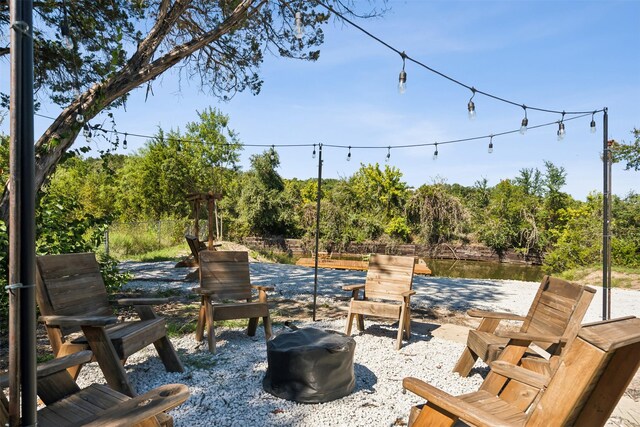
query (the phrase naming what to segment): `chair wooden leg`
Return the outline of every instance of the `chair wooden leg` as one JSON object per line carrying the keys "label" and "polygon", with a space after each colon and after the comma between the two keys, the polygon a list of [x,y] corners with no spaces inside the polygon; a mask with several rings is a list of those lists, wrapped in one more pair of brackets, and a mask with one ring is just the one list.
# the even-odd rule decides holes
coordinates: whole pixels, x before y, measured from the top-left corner
{"label": "chair wooden leg", "polygon": [[358,330],[362,332],[365,330],[364,323],[364,315],[362,314],[357,314],[356,316],[357,322],[357,326]]}
{"label": "chair wooden leg", "polygon": [[347,319],[347,323],[345,329],[345,333],[348,337],[349,336],[351,335],[352,325],[355,314],[353,313],[352,312],[352,306],[350,305]]}
{"label": "chair wooden leg", "polygon": [[268,314],[267,316],[263,317],[263,324],[265,331],[265,337],[267,341],[271,338],[272,334],[272,327],[270,317]]}
{"label": "chair wooden leg", "polygon": [[206,315],[205,313],[206,309],[205,306],[208,301],[205,301],[205,297],[201,299],[201,304],[199,312],[197,326],[196,324],[195,338],[198,342],[202,341],[204,336],[205,319]]}
{"label": "chair wooden leg", "polygon": [[169,338],[165,334],[165,336],[157,340],[153,343],[164,365],[167,372],[184,372],[184,368],[181,361],[176,352]]}
{"label": "chair wooden leg", "polygon": [[[89,346],[85,344],[78,344],[64,343],[59,349],[55,357],[61,357],[81,351],[89,349]],[[77,365],[67,369],[67,372],[71,375],[74,380],[76,380],[78,376],[83,365]]]}
{"label": "chair wooden leg", "polygon": [[409,341],[411,337],[411,310],[409,306],[408,306],[405,312],[405,329],[404,327],[406,341]]}
{"label": "chair wooden leg", "polygon": [[406,322],[406,305],[403,304],[401,310],[399,321],[397,337],[395,349],[398,350],[402,347],[402,337],[403,335]]}
{"label": "chair wooden leg", "polygon": [[212,303],[207,303],[205,307],[206,309],[206,323],[208,347],[210,352],[215,354],[216,350],[215,332],[214,323],[214,309]]}
{"label": "chair wooden leg", "polygon": [[103,373],[108,385],[113,389],[131,397],[136,396],[136,392],[130,383],[113,345],[103,327],[83,326],[82,329],[92,351]]}
{"label": "chair wooden leg", "polygon": [[458,418],[454,415],[428,402],[421,408],[411,426],[414,427],[449,427],[454,425]]}
{"label": "chair wooden leg", "polygon": [[460,357],[453,370],[453,372],[458,372],[463,378],[468,376],[478,357],[478,355],[476,354],[467,346]]}
{"label": "chair wooden leg", "polygon": [[257,328],[259,318],[255,317],[254,318],[250,318],[249,321],[247,331],[247,335],[250,336],[255,336],[255,335]]}

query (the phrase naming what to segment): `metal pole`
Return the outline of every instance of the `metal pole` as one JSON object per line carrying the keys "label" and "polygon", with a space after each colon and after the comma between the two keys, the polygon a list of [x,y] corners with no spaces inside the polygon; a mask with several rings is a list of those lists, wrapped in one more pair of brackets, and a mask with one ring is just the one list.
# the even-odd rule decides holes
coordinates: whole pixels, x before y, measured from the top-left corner
{"label": "metal pole", "polygon": [[320,224],[321,189],[322,175],[322,167],[323,163],[322,158],[322,145],[320,142],[318,153],[318,170],[317,193],[317,201],[316,222],[315,245],[315,257],[314,280],[313,309],[313,321],[316,321],[316,305],[317,293],[318,271],[318,259]]}
{"label": "metal pole", "polygon": [[603,278],[602,287],[603,293],[602,320],[609,320],[611,313],[611,304],[610,300],[611,294],[611,274],[610,243],[611,239],[610,232],[610,216],[611,194],[611,156],[608,138],[608,110],[605,106],[603,117]]}
{"label": "metal pole", "polygon": [[[10,394],[14,401],[17,392],[21,397],[21,414],[23,427],[36,425],[37,391],[36,387],[35,292],[35,193],[34,189],[35,175],[33,117],[33,53],[32,18],[33,4],[31,0],[10,0],[11,48],[10,153],[13,157],[11,161],[10,214],[9,229],[10,241],[9,284],[13,297],[11,303],[19,302],[19,312],[15,307],[11,308],[13,316],[10,327],[19,327],[11,333],[13,348],[9,352],[15,352],[10,359],[10,368],[16,369]],[[19,422],[19,414],[15,414],[15,405],[11,404],[10,423],[16,426]],[[20,389],[16,390],[18,381]]]}

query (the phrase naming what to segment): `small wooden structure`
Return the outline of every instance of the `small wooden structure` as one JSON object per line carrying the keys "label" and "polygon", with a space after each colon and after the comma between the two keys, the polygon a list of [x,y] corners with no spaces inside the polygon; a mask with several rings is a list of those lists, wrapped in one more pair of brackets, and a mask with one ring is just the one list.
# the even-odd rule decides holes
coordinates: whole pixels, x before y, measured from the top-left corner
{"label": "small wooden structure", "polygon": [[[154,389],[142,395],[132,398],[101,384],[93,384],[81,390],[66,369],[89,362],[92,358],[92,351],[85,350],[40,364],[37,368],[37,394],[46,406],[37,412],[38,426],[44,427],[93,426],[164,426],[169,427],[173,425],[173,419],[168,415],[163,413],[183,403],[190,396],[187,386],[180,384],[169,384]],[[0,423],[5,426],[8,421],[4,398],[0,406]],[[0,386],[4,389],[8,384],[8,376],[0,376]]]}
{"label": "small wooden structure", "polygon": [[[199,238],[199,221],[201,204],[205,203],[207,207],[208,217],[208,239],[207,248],[212,251],[214,247],[214,224],[218,218],[214,218],[214,212],[217,212],[217,206],[216,201],[221,199],[223,195],[212,192],[200,192],[198,193],[192,193],[187,195],[187,199],[191,205],[194,217],[194,228],[193,232],[196,238]],[[217,230],[217,225],[216,227],[216,233],[219,238],[220,233]]]}
{"label": "small wooden structure", "polygon": [[[410,296],[416,293],[412,288],[412,282],[415,263],[413,257],[394,256],[375,254],[370,257],[365,284],[344,286],[343,290],[352,292],[345,332],[349,337],[354,317],[357,317],[357,326],[360,331],[364,331],[364,315],[397,319],[399,323],[396,345],[396,349],[400,349],[402,345],[402,336],[404,332],[408,341],[411,333],[410,324]],[[364,292],[363,298],[359,299],[359,292],[362,288]],[[373,301],[377,299],[384,301]]]}
{"label": "small wooden structure", "polygon": [[[320,257],[318,260],[318,267],[321,268],[337,269],[342,270],[355,270],[364,271],[368,270],[369,264],[367,261],[334,259]],[[416,258],[414,269],[414,274],[430,275],[433,273],[426,265],[422,259]],[[315,267],[315,258],[300,258],[296,263],[296,265],[307,267]]]}
{"label": "small wooden structure", "polygon": [[[91,349],[110,387],[132,397],[136,394],[125,373],[123,363],[129,356],[153,343],[168,372],[183,372],[183,366],[166,334],[165,320],[155,315],[151,305],[169,302],[166,298],[121,299],[114,302],[118,305],[133,305],[141,320],[136,321],[118,322],[109,301],[98,263],[93,253],[50,255],[37,257],[37,278],[36,282],[37,300],[52,348],[56,357],[60,357],[83,350]],[[76,377],[81,365],[70,369],[70,374]],[[79,336],[73,333],[80,331],[84,333]]]}
{"label": "small wooden structure", "polygon": [[491,363],[491,371],[478,391],[455,397],[418,379],[409,377],[403,380],[403,387],[427,400],[426,404],[412,407],[409,419],[409,426],[417,427],[430,426],[452,426],[459,420],[473,426],[511,426],[515,427],[532,426],[604,426],[615,407],[640,365],[640,319],[632,317],[587,324],[580,329],[576,339],[570,344],[554,370],[548,376],[517,366],[532,341],[521,334],[515,333],[499,359]]}
{"label": "small wooden structure", "polygon": [[[272,291],[273,287],[251,285],[249,268],[248,253],[243,251],[213,251],[205,250],[199,252],[200,262],[200,288],[194,288],[194,292],[201,296],[201,304],[195,336],[197,341],[202,341],[206,325],[209,352],[215,353],[215,336],[214,321],[219,320],[241,319],[250,318],[247,332],[249,336],[254,336],[257,328],[258,318],[262,317],[267,341],[271,336],[271,325],[266,291]],[[259,302],[252,302],[252,288],[259,291]],[[230,303],[226,300],[245,300],[245,302]]]}
{"label": "small wooden structure", "polygon": [[578,332],[582,320],[595,293],[594,289],[565,281],[556,277],[544,276],[526,317],[521,316],[510,313],[501,313],[478,310],[469,310],[467,314],[473,317],[481,317],[482,321],[476,330],[471,330],[468,335],[467,346],[454,368],[454,372],[458,372],[462,377],[468,375],[478,357],[487,363],[496,360],[509,339],[496,335],[495,331],[502,320],[514,320],[523,322],[520,329],[521,333],[537,336],[534,348],[541,352],[546,358],[559,355],[564,346],[573,340]]}

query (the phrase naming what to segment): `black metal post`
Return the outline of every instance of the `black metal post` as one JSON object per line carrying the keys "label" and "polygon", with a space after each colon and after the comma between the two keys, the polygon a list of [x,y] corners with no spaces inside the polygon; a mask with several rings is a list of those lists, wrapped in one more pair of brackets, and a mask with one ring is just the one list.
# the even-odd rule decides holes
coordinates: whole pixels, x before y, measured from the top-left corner
{"label": "black metal post", "polygon": [[603,117],[603,247],[602,251],[603,261],[603,280],[602,285],[603,295],[602,318],[604,320],[610,319],[611,313],[611,259],[610,255],[611,251],[610,221],[611,209],[611,155],[608,138],[608,110],[605,106]]}
{"label": "black metal post", "polygon": [[[35,287],[35,173],[33,116],[34,112],[33,93],[33,43],[32,20],[33,4],[31,0],[10,0],[11,47],[10,152],[17,157],[11,160],[11,188],[9,233],[10,237],[10,291],[17,293],[19,302],[18,325],[18,348],[12,349],[19,354],[19,374],[22,426],[36,426],[37,391],[36,384],[36,350]],[[12,422],[18,421],[12,418]]]}
{"label": "black metal post", "polygon": [[317,203],[316,222],[315,245],[315,257],[314,280],[313,310],[313,321],[316,321],[316,306],[317,294],[318,272],[318,259],[320,224],[321,189],[322,175],[322,167],[323,163],[322,158],[322,145],[320,142],[318,153],[318,170],[317,193]]}

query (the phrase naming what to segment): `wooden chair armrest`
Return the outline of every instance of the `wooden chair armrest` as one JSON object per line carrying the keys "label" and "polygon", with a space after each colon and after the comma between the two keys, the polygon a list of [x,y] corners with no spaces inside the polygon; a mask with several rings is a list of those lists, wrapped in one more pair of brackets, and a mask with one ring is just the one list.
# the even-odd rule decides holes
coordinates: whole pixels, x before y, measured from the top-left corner
{"label": "wooden chair armrest", "polygon": [[523,367],[514,365],[505,361],[496,360],[490,363],[491,370],[496,373],[523,383],[536,388],[541,389],[548,385],[550,377],[538,373],[524,368]]}
{"label": "wooden chair armrest", "polygon": [[505,312],[495,312],[484,310],[472,309],[467,311],[467,315],[474,317],[478,317],[499,319],[510,320],[525,321],[527,318],[516,314]]}
{"label": "wooden chair armrest", "polygon": [[253,285],[252,285],[251,286],[252,288],[261,291],[274,291],[275,288],[272,286]]}
{"label": "wooden chair armrest", "polygon": [[169,298],[124,298],[122,299],[117,299],[111,303],[121,306],[130,305],[157,305],[169,303]]}
{"label": "wooden chair armrest", "polygon": [[522,341],[552,343],[566,343],[567,339],[561,336],[552,335],[544,334],[536,334],[513,331],[502,331],[496,334],[497,336],[510,339]]}
{"label": "wooden chair armrest", "polygon": [[180,384],[169,384],[154,389],[96,414],[97,418],[93,421],[84,425],[94,427],[124,427],[134,425],[160,413],[171,409],[181,404],[186,401],[190,394],[187,386]]}
{"label": "wooden chair armrest", "polygon": [[[404,389],[408,390],[424,398],[432,405],[440,408],[447,412],[459,417],[465,421],[481,427],[503,427],[512,426],[511,424],[483,410],[447,393],[416,378],[408,377],[403,379],[403,385]],[[423,410],[427,410],[426,406]]]}
{"label": "wooden chair armrest", "polygon": [[402,296],[404,297],[408,297],[413,295],[417,293],[416,292],[415,290],[409,290],[401,293]]}
{"label": "wooden chair armrest", "polygon": [[351,291],[359,289],[364,289],[366,285],[362,284],[357,284],[359,285],[346,285],[341,288],[345,291]]}
{"label": "wooden chair armrest", "polygon": [[[94,354],[89,350],[84,350],[79,352],[73,353],[63,357],[53,359],[43,363],[38,364],[36,373],[38,379],[45,377],[64,370],[70,367],[90,362]],[[9,374],[5,374],[0,377],[0,387],[5,388],[9,386]]]}
{"label": "wooden chair armrest", "polygon": [[40,321],[44,322],[47,326],[63,327],[84,326],[106,326],[117,322],[117,318],[110,316],[62,316],[53,315],[49,316],[40,316]]}

